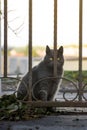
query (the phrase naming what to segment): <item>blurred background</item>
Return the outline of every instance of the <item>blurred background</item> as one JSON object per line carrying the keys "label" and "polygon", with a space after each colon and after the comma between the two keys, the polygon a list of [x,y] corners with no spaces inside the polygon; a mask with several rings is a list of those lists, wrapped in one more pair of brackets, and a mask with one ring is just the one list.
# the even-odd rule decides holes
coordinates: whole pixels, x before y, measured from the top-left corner
{"label": "blurred background", "polygon": [[[28,1],[30,0],[15,0],[13,5],[13,0],[8,0],[8,68],[8,75],[15,75],[20,74],[24,75],[28,70],[28,19]],[[58,47],[62,45],[64,48],[64,57],[65,59],[64,70],[78,70],[78,60],[79,48],[78,50],[79,42],[79,0],[58,0],[58,39],[57,44],[58,42]],[[32,23],[33,29],[33,36],[32,38],[33,48],[32,52],[33,58],[32,62],[34,66],[40,62],[43,58],[45,54],[45,49],[47,44],[51,48],[53,48],[53,28],[54,24],[53,19],[54,21],[53,6],[53,0],[33,0],[33,25]],[[86,14],[87,10],[86,6],[87,4],[87,0],[84,0],[83,3],[83,13],[84,11],[83,18],[83,67],[82,65],[83,70],[87,70],[87,35],[86,37],[87,31],[87,19]],[[0,13],[1,21],[1,37],[0,35],[1,41],[1,72],[3,75],[3,49],[4,37],[3,39],[4,31],[4,15],[3,11],[4,5],[3,0],[0,0],[1,4],[1,9]]]}

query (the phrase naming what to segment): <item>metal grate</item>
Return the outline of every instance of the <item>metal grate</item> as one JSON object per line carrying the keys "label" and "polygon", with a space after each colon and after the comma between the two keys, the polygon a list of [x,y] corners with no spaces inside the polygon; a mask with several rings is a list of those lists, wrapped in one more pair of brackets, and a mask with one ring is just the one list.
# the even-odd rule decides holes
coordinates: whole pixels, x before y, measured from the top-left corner
{"label": "metal grate", "polygon": [[[87,85],[87,84],[84,84],[83,86],[82,79],[82,20],[83,0],[79,0],[79,67],[78,69],[79,73],[79,77],[78,82],[76,85],[74,82],[62,77],[56,77],[56,66],[57,68],[56,59],[57,42],[57,12],[58,12],[57,10],[58,6],[57,8],[58,3],[57,5],[58,0],[54,0],[54,53],[55,51],[54,56],[54,77],[48,77],[49,81],[51,79],[57,78],[61,78],[65,81],[67,81],[73,84],[73,88],[75,89],[71,89],[62,91],[63,95],[63,97],[64,101],[47,102],[41,102],[35,101],[37,102],[31,101],[31,94],[33,94],[32,89],[31,91],[32,81],[32,0],[29,0],[29,64],[28,62],[29,66],[30,77],[29,80],[29,88],[28,92],[30,96],[29,97],[29,101],[26,102],[24,101],[21,102],[29,103],[30,106],[39,107],[55,106],[56,107],[87,107],[87,103],[86,102],[87,100],[85,94],[87,91],[86,89]],[[8,79],[7,74],[7,0],[4,0],[4,75],[5,79],[7,77]],[[66,97],[66,93],[76,93],[75,97],[73,99],[69,100]],[[35,85],[39,82],[41,81],[38,81],[38,82],[33,85]],[[46,80],[45,78],[41,80]]]}

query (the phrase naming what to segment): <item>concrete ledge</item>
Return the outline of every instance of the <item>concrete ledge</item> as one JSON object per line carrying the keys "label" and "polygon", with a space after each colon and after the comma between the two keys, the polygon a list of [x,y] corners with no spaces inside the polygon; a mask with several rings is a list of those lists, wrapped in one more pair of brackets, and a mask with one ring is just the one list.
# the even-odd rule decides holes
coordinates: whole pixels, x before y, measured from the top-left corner
{"label": "concrete ledge", "polygon": [[49,116],[42,118],[37,119],[33,119],[29,121],[1,121],[0,124],[0,130],[59,130],[57,129],[62,130],[86,130],[87,128],[87,115],[61,115],[59,116]]}

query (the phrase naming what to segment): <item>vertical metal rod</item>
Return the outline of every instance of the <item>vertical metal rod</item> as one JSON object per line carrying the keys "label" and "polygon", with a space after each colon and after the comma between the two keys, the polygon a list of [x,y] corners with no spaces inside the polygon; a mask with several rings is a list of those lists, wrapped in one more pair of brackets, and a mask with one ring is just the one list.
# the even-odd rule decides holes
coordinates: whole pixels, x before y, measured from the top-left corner
{"label": "vertical metal rod", "polygon": [[[0,77],[1,77],[1,0],[0,1]],[[2,93],[2,92],[1,79],[1,78],[0,79],[0,97]]]}
{"label": "vertical metal rod", "polygon": [[31,95],[32,81],[32,0],[29,0],[29,50],[28,48],[29,53],[28,51],[29,56],[29,60],[27,61],[29,61],[28,66],[29,64],[29,98],[30,102],[32,99]]}
{"label": "vertical metal rod", "polygon": [[4,0],[4,77],[7,77],[7,0]]}
{"label": "vertical metal rod", "polygon": [[83,1],[81,0],[79,0],[79,99],[81,102],[82,98],[82,13],[83,11],[82,12],[83,8],[82,10],[83,5]]}
{"label": "vertical metal rod", "polygon": [[57,0],[54,0],[54,77],[58,76],[57,75]]}
{"label": "vertical metal rod", "polygon": [[1,76],[1,0],[0,1],[0,78]]}

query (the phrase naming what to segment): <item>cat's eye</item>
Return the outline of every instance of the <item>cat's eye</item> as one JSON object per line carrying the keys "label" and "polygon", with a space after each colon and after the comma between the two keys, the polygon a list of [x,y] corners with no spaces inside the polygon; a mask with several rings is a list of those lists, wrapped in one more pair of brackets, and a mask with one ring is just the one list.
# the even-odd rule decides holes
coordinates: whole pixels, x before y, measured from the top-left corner
{"label": "cat's eye", "polygon": [[53,58],[49,58],[51,62],[53,59]]}
{"label": "cat's eye", "polygon": [[57,58],[58,62],[60,59],[61,58]]}

